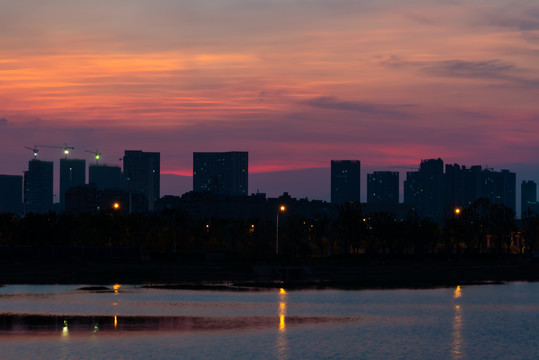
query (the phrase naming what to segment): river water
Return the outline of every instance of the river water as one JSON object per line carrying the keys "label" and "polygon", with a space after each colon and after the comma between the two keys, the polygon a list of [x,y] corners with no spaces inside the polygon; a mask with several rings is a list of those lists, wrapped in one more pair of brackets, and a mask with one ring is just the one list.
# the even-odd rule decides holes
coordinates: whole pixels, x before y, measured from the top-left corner
{"label": "river water", "polygon": [[538,334],[539,318],[539,283],[516,282],[500,285],[465,286],[453,288],[418,290],[378,290],[344,291],[337,290],[201,291],[149,289],[133,286],[109,285],[110,291],[80,290],[83,285],[7,285],[0,288],[0,359],[456,359],[533,359],[539,356]]}

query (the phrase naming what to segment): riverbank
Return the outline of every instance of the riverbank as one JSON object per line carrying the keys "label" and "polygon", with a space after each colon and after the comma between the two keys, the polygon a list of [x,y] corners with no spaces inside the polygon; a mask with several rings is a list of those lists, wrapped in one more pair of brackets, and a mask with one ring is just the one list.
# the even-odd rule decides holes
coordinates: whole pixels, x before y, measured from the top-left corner
{"label": "riverbank", "polygon": [[201,262],[163,261],[139,262],[100,262],[71,259],[64,261],[4,262],[0,264],[0,284],[77,284],[104,285],[117,283],[124,284],[135,284],[144,286],[189,289],[240,289],[286,288],[291,289],[320,288],[355,289],[427,288],[512,281],[539,281],[539,265],[528,258],[515,256],[502,258],[489,257],[450,261],[446,259],[434,259],[418,261],[413,259],[398,259],[392,261],[358,258],[310,259],[303,261],[287,262],[281,261],[252,263],[237,261]]}

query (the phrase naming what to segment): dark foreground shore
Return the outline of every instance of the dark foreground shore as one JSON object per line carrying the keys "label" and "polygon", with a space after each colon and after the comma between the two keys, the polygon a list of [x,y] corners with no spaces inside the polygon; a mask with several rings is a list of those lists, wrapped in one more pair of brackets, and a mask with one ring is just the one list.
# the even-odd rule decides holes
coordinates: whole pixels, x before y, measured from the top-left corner
{"label": "dark foreground shore", "polygon": [[17,261],[3,261],[0,265],[0,284],[87,284],[92,285],[127,284],[184,289],[228,289],[233,290],[275,288],[301,289],[312,288],[356,289],[426,288],[514,281],[539,281],[539,264],[526,257],[515,256],[502,258],[494,257],[452,260],[440,258],[417,261],[413,259],[399,259],[398,260],[353,258],[312,259],[302,261],[287,262],[277,259],[271,262],[213,261],[184,262],[177,260],[116,262],[112,261],[100,262],[77,259],[23,262]]}

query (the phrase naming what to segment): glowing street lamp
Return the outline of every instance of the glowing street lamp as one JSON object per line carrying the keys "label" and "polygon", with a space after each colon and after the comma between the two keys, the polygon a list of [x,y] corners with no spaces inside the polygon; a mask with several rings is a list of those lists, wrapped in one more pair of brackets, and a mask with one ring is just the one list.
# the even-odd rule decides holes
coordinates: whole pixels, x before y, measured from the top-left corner
{"label": "glowing street lamp", "polygon": [[280,212],[284,212],[286,209],[287,208],[283,205],[282,204],[279,208],[278,212],[277,210],[276,221],[276,255],[280,254],[279,253],[279,244],[278,246],[279,240],[279,214]]}
{"label": "glowing street lamp", "polygon": [[455,215],[459,215],[461,211],[461,209],[459,208],[455,208],[454,213],[455,211]]}
{"label": "glowing street lamp", "polygon": [[116,210],[118,210],[120,208],[120,204],[117,202],[116,201],[113,205],[113,209]]}

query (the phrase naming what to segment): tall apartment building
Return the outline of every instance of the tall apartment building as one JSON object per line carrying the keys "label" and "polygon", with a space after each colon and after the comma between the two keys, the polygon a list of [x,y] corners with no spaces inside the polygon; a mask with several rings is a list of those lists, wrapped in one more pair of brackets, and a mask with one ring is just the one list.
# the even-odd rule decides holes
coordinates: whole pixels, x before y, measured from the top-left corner
{"label": "tall apartment building", "polygon": [[248,195],[248,152],[241,152],[236,151],[232,152],[197,152],[193,153],[193,191],[198,192],[211,192],[232,195]]}
{"label": "tall apartment building", "polygon": [[359,160],[331,160],[331,204],[341,204],[345,202],[360,202],[360,186],[361,168]]}
{"label": "tall apartment building", "polygon": [[538,210],[537,195],[537,184],[533,181],[522,181],[521,186],[521,218],[525,218],[532,214],[532,213],[539,214],[537,211]]}
{"label": "tall apartment building", "polygon": [[440,158],[436,159],[422,160],[418,172],[408,172],[407,177],[404,183],[404,196],[405,202],[413,207],[420,215],[438,219],[442,219],[446,210],[445,181],[443,170],[443,161]]}
{"label": "tall apartment building", "polygon": [[494,171],[491,169],[483,169],[481,172],[481,197],[485,198],[496,204],[502,204],[516,211],[516,174],[507,170],[502,170],[499,172]]}
{"label": "tall apartment building", "polygon": [[21,214],[23,209],[23,198],[22,193],[23,185],[23,177],[18,175],[0,175],[0,212],[6,212],[18,214]]}
{"label": "tall apartment building", "polygon": [[120,167],[116,166],[98,165],[89,165],[89,184],[95,184],[98,190],[109,189],[119,189],[124,188],[125,184],[122,172]]}
{"label": "tall apartment building", "polygon": [[52,210],[53,204],[53,162],[43,161],[35,159],[29,161],[28,170],[24,172],[24,213],[44,213]]}
{"label": "tall apartment building", "polygon": [[129,193],[142,193],[146,198],[148,203],[147,210],[154,211],[154,203],[160,198],[160,152],[145,152],[138,150],[125,150],[123,160],[123,170],[126,188]]}
{"label": "tall apartment building", "polygon": [[441,220],[457,207],[465,207],[470,205],[479,198],[486,198],[492,203],[502,204],[514,210],[516,206],[516,174],[508,170],[494,171],[490,169],[483,169],[479,166],[473,166],[468,169],[457,164],[451,165],[446,165],[444,174],[442,170],[443,164],[441,159],[422,160],[419,171],[407,173],[407,178],[404,184],[404,197],[405,203],[411,206],[421,215]]}
{"label": "tall apartment building", "polygon": [[376,171],[371,174],[367,174],[367,204],[383,204],[387,205],[399,203],[399,172],[383,171]]}
{"label": "tall apartment building", "polygon": [[67,190],[72,187],[84,185],[86,178],[86,161],[79,159],[70,159],[64,158],[60,160],[60,205],[62,210],[66,209],[65,208],[65,195]]}

